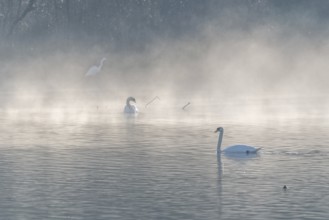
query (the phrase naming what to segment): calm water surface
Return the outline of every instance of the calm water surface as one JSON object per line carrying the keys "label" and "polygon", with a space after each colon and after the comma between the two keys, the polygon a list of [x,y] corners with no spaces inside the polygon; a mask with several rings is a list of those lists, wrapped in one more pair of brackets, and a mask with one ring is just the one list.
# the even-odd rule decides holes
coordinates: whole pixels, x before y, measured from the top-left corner
{"label": "calm water surface", "polygon": [[[328,136],[329,124],[327,118],[303,116],[276,120],[242,121],[216,114],[202,115],[191,112],[179,111],[168,114],[150,114],[150,110],[145,110],[136,117],[127,118],[118,112],[99,111],[59,113],[46,111],[29,113],[15,112],[1,112],[0,117],[1,140],[0,145],[0,183],[1,187],[0,206],[1,219],[100,219],[233,219],[329,219],[329,213],[329,140]],[[225,130],[223,145],[226,146],[240,143],[263,147],[258,157],[236,158],[216,155],[217,134],[213,132],[218,126],[223,126]],[[287,185],[288,189],[284,192],[283,185]]]}

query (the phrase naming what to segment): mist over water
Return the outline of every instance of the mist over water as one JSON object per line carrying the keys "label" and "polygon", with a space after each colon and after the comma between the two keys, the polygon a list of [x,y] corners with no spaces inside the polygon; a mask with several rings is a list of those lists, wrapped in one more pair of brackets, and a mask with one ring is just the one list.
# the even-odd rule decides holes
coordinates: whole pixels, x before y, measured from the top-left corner
{"label": "mist over water", "polygon": [[[107,104],[111,106],[124,103],[126,97],[131,95],[144,102],[157,95],[165,98],[161,101],[170,105],[178,100],[210,102],[233,102],[240,99],[248,100],[255,98],[266,99],[262,104],[279,108],[276,99],[323,98],[320,102],[314,103],[304,102],[308,107],[321,108],[325,113],[327,108],[327,77],[328,63],[326,59],[328,52],[327,30],[321,30],[317,22],[320,18],[325,19],[315,13],[321,9],[320,3],[310,9],[308,14],[301,11],[310,3],[306,2],[283,4],[278,6],[271,1],[257,1],[229,3],[223,0],[222,4],[207,1],[201,15],[210,14],[204,18],[197,14],[193,15],[195,27],[191,28],[191,20],[184,33],[184,20],[177,20],[178,26],[183,27],[176,35],[160,36],[169,29],[161,30],[161,24],[157,32],[147,25],[149,33],[155,33],[144,41],[140,39],[133,39],[120,49],[114,47],[116,41],[89,41],[83,38],[79,39],[77,34],[70,40],[54,41],[51,37],[40,39],[40,43],[27,40],[20,43],[15,40],[9,48],[1,49],[1,77],[2,109],[19,108],[79,107],[84,106]],[[102,56],[108,58],[98,76],[87,78],[83,76],[90,66],[98,63]],[[200,5],[192,1],[185,1],[182,10],[195,11]],[[134,44],[145,45],[139,48],[128,46]],[[288,101],[297,112],[299,107]],[[133,35],[137,29],[133,30],[127,34]],[[132,16],[141,12],[131,12]],[[180,11],[175,12],[178,16]]]}
{"label": "mist over water", "polygon": [[[64,0],[44,1],[40,0],[12,1],[0,0],[0,154],[1,216],[7,219],[193,219],[266,219],[328,219],[329,198],[327,185],[329,112],[328,81],[329,30],[328,1],[287,0],[124,0]],[[224,127],[223,147],[238,144],[246,144],[262,148],[259,154],[245,157],[228,157],[216,151],[218,136],[214,131],[218,126]],[[125,116],[123,110],[128,96],[136,98],[139,115]],[[98,74],[86,77],[86,73],[92,65],[98,65],[103,56],[107,59]]]}
{"label": "mist over water", "polygon": [[[190,101],[194,104],[226,103],[221,110],[237,110],[228,107],[230,103],[246,103],[245,107],[240,107],[239,111],[261,114],[266,114],[267,109],[278,114],[291,114],[298,113],[301,105],[309,109],[307,113],[327,113],[327,76],[328,64],[326,60],[328,49],[327,31],[320,28],[319,19],[327,19],[315,14],[321,7],[320,3],[309,10],[309,14],[302,11],[309,3],[286,3],[278,6],[270,1],[257,1],[229,3],[224,1],[220,9],[221,4],[208,1],[202,15],[210,14],[204,18],[196,13],[194,17],[195,27],[186,26],[186,33],[182,30],[171,36],[161,36],[168,28],[161,32],[161,26],[157,32],[150,27],[146,32],[155,33],[144,40],[136,39],[126,43],[125,47],[115,48],[116,41],[93,41],[75,37],[70,40],[54,41],[51,37],[40,39],[40,43],[27,40],[22,43],[14,41],[11,47],[1,50],[1,82],[0,87],[2,96],[1,109],[8,110],[15,108],[33,109],[70,108],[85,108],[97,106],[107,106],[113,109],[117,105],[123,106],[126,98],[132,94],[142,105],[155,96],[163,97],[161,103],[166,106],[175,105],[183,105]],[[100,73],[94,77],[87,78],[84,75],[90,66],[98,63],[102,57],[108,58]],[[190,11],[200,6],[193,1],[186,1],[183,9]],[[251,109],[247,106],[254,101],[259,103],[259,108]],[[288,109],[281,109],[280,103],[287,99]],[[178,26],[184,27],[184,20],[177,20]],[[135,44],[145,45],[141,47],[129,46]],[[127,34],[133,35],[135,29]],[[202,111],[212,111],[212,109],[203,109]],[[320,100],[315,102],[309,100]]]}

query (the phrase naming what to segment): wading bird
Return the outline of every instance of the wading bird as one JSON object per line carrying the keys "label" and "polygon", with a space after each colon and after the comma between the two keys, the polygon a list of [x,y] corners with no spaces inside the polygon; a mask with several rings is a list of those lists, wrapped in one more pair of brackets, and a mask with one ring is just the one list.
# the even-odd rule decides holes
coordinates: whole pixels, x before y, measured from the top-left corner
{"label": "wading bird", "polygon": [[85,75],[87,77],[93,76],[99,73],[102,67],[104,62],[106,59],[107,58],[102,58],[99,65],[98,66],[96,65],[91,66]]}

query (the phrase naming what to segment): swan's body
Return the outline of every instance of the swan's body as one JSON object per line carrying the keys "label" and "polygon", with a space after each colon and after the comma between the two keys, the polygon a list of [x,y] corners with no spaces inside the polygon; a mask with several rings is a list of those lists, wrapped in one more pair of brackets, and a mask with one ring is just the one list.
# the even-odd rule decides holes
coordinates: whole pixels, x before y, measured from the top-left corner
{"label": "swan's body", "polygon": [[221,150],[221,146],[223,137],[224,130],[222,127],[218,127],[215,132],[219,132],[219,135],[217,147],[217,152],[220,153],[220,152],[227,153],[242,153],[247,154],[252,153],[256,153],[262,148],[256,148],[251,146],[245,145],[236,145],[230,146],[226,148],[223,150]]}
{"label": "swan's body", "polygon": [[106,59],[107,58],[102,58],[102,60],[101,60],[99,65],[97,66],[98,65],[94,65],[91,67],[89,69],[85,75],[86,77],[93,76],[99,73],[102,67],[104,62]]}
{"label": "swan's body", "polygon": [[136,102],[135,98],[131,97],[128,97],[126,101],[126,105],[124,109],[124,113],[129,114],[134,114],[138,113],[138,109],[136,105],[130,104],[131,101],[135,103],[136,103]]}

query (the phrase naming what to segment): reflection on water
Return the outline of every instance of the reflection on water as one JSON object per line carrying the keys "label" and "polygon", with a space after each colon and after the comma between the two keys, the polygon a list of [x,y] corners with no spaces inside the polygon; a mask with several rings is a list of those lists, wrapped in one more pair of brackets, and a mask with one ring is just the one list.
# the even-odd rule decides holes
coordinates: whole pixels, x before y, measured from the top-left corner
{"label": "reflection on water", "polygon": [[219,218],[220,219],[221,219],[223,210],[222,193],[222,176],[223,172],[221,154],[217,154],[218,173],[217,187],[218,199],[218,206],[219,212],[218,210]]}
{"label": "reflection on water", "polygon": [[[329,204],[327,168],[329,164],[328,145],[329,141],[326,137],[329,127],[326,123],[304,118],[302,123],[294,119],[278,123],[271,121],[249,124],[225,119],[219,115],[206,116],[190,113],[184,115],[180,112],[163,115],[141,113],[137,117],[127,118],[122,114],[92,111],[83,114],[69,113],[65,115],[43,112],[35,114],[1,114],[0,175],[1,192],[0,205],[1,216],[5,219],[242,219],[328,219],[327,208]],[[263,147],[259,154],[245,158],[234,158],[224,155],[216,156],[217,135],[212,132],[217,126],[223,126],[226,130],[223,146],[242,143]],[[287,184],[288,190],[283,193],[282,186]]]}

